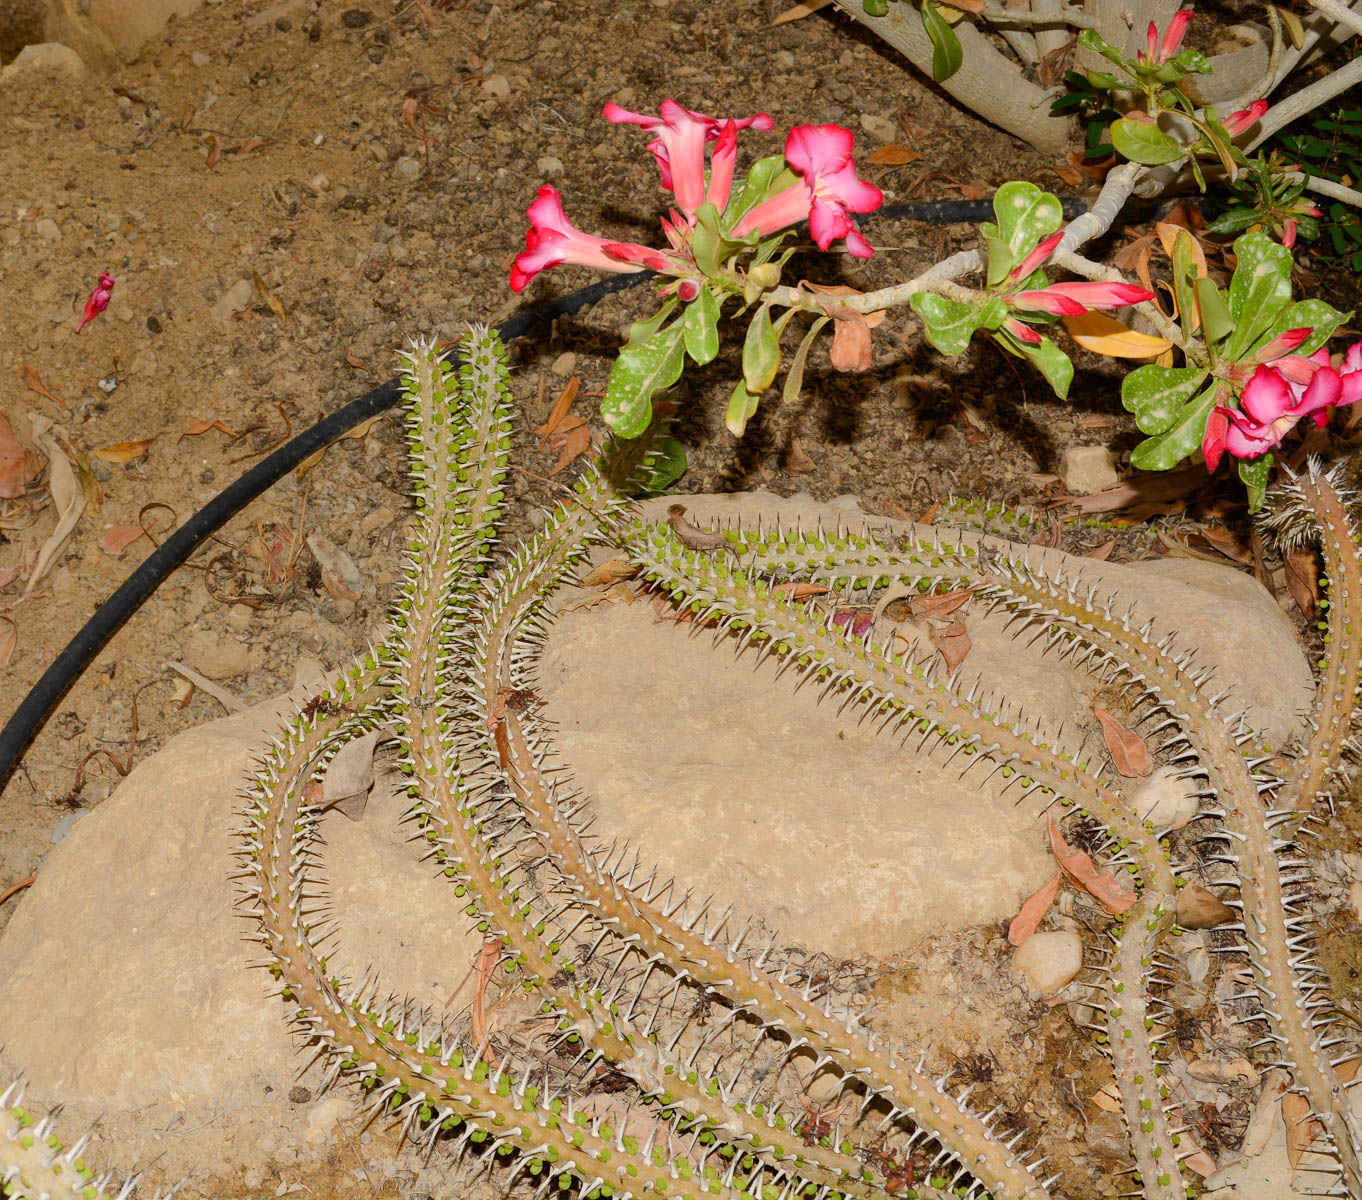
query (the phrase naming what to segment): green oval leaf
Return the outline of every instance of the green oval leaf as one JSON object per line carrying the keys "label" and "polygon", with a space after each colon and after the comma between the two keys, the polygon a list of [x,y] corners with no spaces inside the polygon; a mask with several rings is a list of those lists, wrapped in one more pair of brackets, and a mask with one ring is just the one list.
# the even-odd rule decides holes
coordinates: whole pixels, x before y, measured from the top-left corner
{"label": "green oval leaf", "polygon": [[976,306],[928,292],[920,292],[910,297],[910,305],[923,321],[925,334],[929,343],[941,353],[952,356],[964,353],[979,322],[980,314]]}
{"label": "green oval leaf", "polygon": [[1176,420],[1181,409],[1205,379],[1207,372],[1204,368],[1167,368],[1152,364],[1139,367],[1127,374],[1122,382],[1122,402],[1127,411],[1135,415],[1137,425],[1144,433],[1157,435],[1166,431]]}
{"label": "green oval leaf", "polygon": [[921,15],[923,25],[933,46],[932,73],[935,81],[940,82],[952,76],[959,70],[963,60],[963,52],[958,38],[939,10],[934,0],[923,0]]}
{"label": "green oval leaf", "polygon": [[1311,298],[1288,306],[1278,315],[1261,339],[1261,343],[1265,343],[1288,330],[1298,328],[1311,328],[1314,332],[1293,353],[1299,355],[1310,355],[1325,344],[1339,326],[1352,317],[1352,312],[1341,313],[1322,300]]}
{"label": "green oval leaf", "polygon": [[778,336],[772,325],[769,314],[769,305],[764,304],[760,307],[749,326],[744,343],[742,362],[744,381],[748,391],[757,396],[772,384],[779,367],[780,356]]}
{"label": "green oval leaf", "polygon": [[719,348],[719,337],[717,327],[721,306],[709,287],[702,287],[695,300],[687,306],[682,319],[682,325],[686,350],[690,357],[699,365],[706,364],[716,358]]}
{"label": "green oval leaf", "polygon": [[1226,346],[1226,356],[1236,360],[1266,332],[1291,300],[1290,275],[1293,263],[1292,253],[1263,233],[1245,233],[1234,241],[1234,252],[1238,260],[1228,293],[1229,310],[1234,322],[1234,330]]}
{"label": "green oval leaf", "polygon": [[634,438],[642,434],[651,420],[651,399],[656,390],[673,385],[680,376],[684,362],[683,331],[679,322],[643,341],[624,346],[612,369],[601,406],[602,417],[617,435],[624,438]]}
{"label": "green oval leaf", "polygon": [[1147,124],[1127,118],[1120,118],[1112,123],[1109,134],[1110,140],[1117,152],[1129,160],[1146,165],[1158,165],[1173,162],[1185,156],[1186,151],[1178,141],[1155,125]]}
{"label": "green oval leaf", "polygon": [[[1015,261],[1019,261],[1043,239],[1058,230],[1063,220],[1062,206],[1058,198],[1027,181],[1009,181],[1001,186],[994,195],[993,206],[997,219],[996,234],[1005,242]],[[992,235],[995,230],[986,224],[983,228],[986,237]]]}
{"label": "green oval leaf", "polygon": [[1074,374],[1074,367],[1067,355],[1052,341],[1043,336],[1039,345],[1018,341],[1014,342],[1025,356],[1029,358],[1041,371],[1059,398],[1066,399],[1068,390]]}
{"label": "green oval leaf", "polygon": [[1173,424],[1163,433],[1145,440],[1135,447],[1131,455],[1131,463],[1138,468],[1149,470],[1171,470],[1199,449],[1209,414],[1215,404],[1220,385],[1219,381],[1214,381],[1200,395],[1185,405]]}
{"label": "green oval leaf", "polygon": [[731,395],[726,414],[725,425],[735,437],[742,437],[747,422],[756,410],[758,398],[749,392],[743,380],[739,380]]}
{"label": "green oval leaf", "polygon": [[1269,478],[1274,461],[1274,455],[1270,451],[1255,459],[1238,460],[1238,473],[1248,492],[1248,505],[1250,512],[1256,512],[1262,507]]}

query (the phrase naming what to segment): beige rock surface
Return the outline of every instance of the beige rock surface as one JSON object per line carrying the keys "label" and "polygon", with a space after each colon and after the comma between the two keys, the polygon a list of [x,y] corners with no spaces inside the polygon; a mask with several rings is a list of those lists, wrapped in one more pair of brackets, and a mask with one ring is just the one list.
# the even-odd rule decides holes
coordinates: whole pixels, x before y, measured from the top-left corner
{"label": "beige rock surface", "polygon": [[[1032,812],[864,730],[785,676],[776,682],[681,626],[655,623],[646,602],[570,613],[557,625],[547,646],[540,688],[576,782],[599,800],[598,828],[627,839],[697,889],[751,912],[790,942],[846,955],[887,956],[911,950],[915,937],[1006,917],[1052,870]],[[141,766],[51,854],[0,941],[0,1074],[23,1069],[36,1099],[62,1098],[76,1123],[98,1113],[121,1166],[154,1158],[167,1179],[192,1169],[197,1179],[237,1175],[248,1192],[271,1162],[294,1169],[327,1153],[339,1099],[294,1104],[287,1099],[299,1061],[266,975],[243,967],[254,953],[232,908],[232,810],[270,714],[260,708],[182,735]],[[333,961],[342,973],[375,964],[385,984],[439,1008],[462,978],[477,947],[454,896],[418,857],[396,821],[403,806],[379,780],[361,823],[328,817],[325,862],[343,935]],[[1287,730],[1310,676],[1276,607],[1231,571],[1158,570],[1081,566],[1197,643],[1245,695],[1276,700],[1255,715],[1275,728]],[[1088,723],[1089,682],[1007,636],[975,610],[966,617],[974,645],[966,665],[983,674],[983,692],[1006,690],[1030,721]],[[808,500],[689,498],[696,519],[751,510],[815,513]]]}
{"label": "beige rock surface", "polygon": [[[86,72],[85,65],[78,53],[69,47],[56,42],[43,42],[24,46],[14,59],[0,71],[0,85],[19,86],[32,72],[51,71],[62,73],[76,79],[83,77]],[[40,236],[46,236],[39,230]],[[58,230],[57,239],[61,236]]]}

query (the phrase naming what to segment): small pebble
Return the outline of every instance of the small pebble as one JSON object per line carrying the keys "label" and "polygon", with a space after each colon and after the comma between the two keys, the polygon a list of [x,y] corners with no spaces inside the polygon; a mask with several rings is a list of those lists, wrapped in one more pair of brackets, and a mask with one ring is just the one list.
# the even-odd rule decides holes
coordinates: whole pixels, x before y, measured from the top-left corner
{"label": "small pebble", "polygon": [[372,14],[367,10],[355,8],[347,10],[342,13],[341,20],[343,27],[350,29],[361,29],[366,27],[372,19]]}
{"label": "small pebble", "polygon": [[870,113],[861,113],[860,122],[862,128],[869,137],[884,143],[893,143],[898,134],[894,122],[881,115]]}
{"label": "small pebble", "polygon": [[1072,446],[1064,451],[1060,473],[1069,495],[1081,496],[1099,492],[1115,486],[1120,482],[1111,450],[1103,444],[1102,445]]}
{"label": "small pebble", "polygon": [[1157,829],[1181,830],[1191,821],[1200,805],[1188,780],[1179,778],[1175,769],[1167,766],[1159,766],[1135,790],[1129,803],[1141,820],[1149,821]]}
{"label": "small pebble", "polygon": [[406,182],[416,182],[421,176],[423,168],[420,160],[410,156],[403,156],[397,160],[393,168],[393,173],[400,179]]}
{"label": "small pebble", "polygon": [[1012,961],[1013,969],[1036,991],[1043,995],[1049,995],[1060,990],[1076,976],[1082,967],[1082,942],[1077,934],[1069,931],[1042,931],[1034,933],[1015,951]]}
{"label": "small pebble", "polygon": [[190,56],[192,65],[197,68],[202,68],[207,66],[211,61],[210,55],[200,50],[194,50]]}
{"label": "small pebble", "polygon": [[576,354],[570,351],[559,354],[554,360],[550,368],[551,372],[559,377],[568,378],[576,371]]}

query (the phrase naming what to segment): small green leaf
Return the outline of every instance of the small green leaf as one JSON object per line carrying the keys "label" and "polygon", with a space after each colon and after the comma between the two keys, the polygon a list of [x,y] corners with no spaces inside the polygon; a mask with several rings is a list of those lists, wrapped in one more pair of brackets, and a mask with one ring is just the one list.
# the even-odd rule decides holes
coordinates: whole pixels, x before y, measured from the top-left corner
{"label": "small green leaf", "polygon": [[1084,76],[1093,87],[1108,90],[1113,90],[1130,86],[1109,73],[1090,69],[1084,71]]}
{"label": "small green leaf", "polygon": [[1192,336],[1194,321],[1198,312],[1195,290],[1195,281],[1199,276],[1199,264],[1197,258],[1197,245],[1191,233],[1180,229],[1174,240],[1171,256],[1173,267],[1173,282],[1179,317],[1184,337],[1189,340]]}
{"label": "small green leaf", "polygon": [[1312,298],[1292,304],[1283,309],[1263,336],[1260,345],[1291,329],[1310,328],[1314,331],[1293,353],[1299,355],[1309,355],[1320,349],[1340,326],[1352,316],[1351,312],[1341,313],[1322,300]]}
{"label": "small green leaf", "polygon": [[1234,328],[1234,321],[1225,303],[1223,294],[1208,276],[1199,276],[1192,282],[1201,317],[1203,334],[1210,342],[1218,342],[1230,334]]}
{"label": "small green leaf", "polygon": [[831,318],[823,316],[815,319],[794,353],[782,390],[782,402],[786,404],[792,403],[797,398],[802,386],[802,381],[808,352],[814,340]]}
{"label": "small green leaf", "polygon": [[676,307],[678,302],[674,297],[667,300],[656,314],[648,319],[631,324],[628,337],[626,343],[626,347],[636,345],[647,341],[655,335],[663,323]]}
{"label": "small green leaf", "polygon": [[735,437],[741,437],[744,433],[747,422],[755,411],[758,403],[758,397],[750,394],[743,381],[739,380],[734,389],[728,405],[725,422],[726,426]]}
{"label": "small green leaf", "polygon": [[1148,434],[1160,434],[1167,430],[1177,418],[1179,411],[1205,379],[1207,372],[1204,368],[1167,368],[1152,364],[1139,367],[1127,374],[1122,382],[1122,402],[1126,410],[1134,414],[1139,429]]}
{"label": "small green leaf", "polygon": [[1078,36],[1078,44],[1084,48],[1097,53],[1117,67],[1126,69],[1126,59],[1117,48],[1107,42],[1093,29],[1083,29]]}
{"label": "small green leaf", "polygon": [[719,349],[718,321],[720,314],[720,306],[711,289],[703,286],[695,300],[688,305],[683,315],[682,322],[685,346],[688,354],[699,365],[707,364],[715,358]]}
{"label": "small green leaf", "polygon": [[1220,387],[1219,381],[1212,381],[1211,385],[1193,400],[1185,405],[1173,425],[1159,435],[1147,439],[1136,446],[1131,455],[1131,463],[1138,468],[1149,470],[1170,470],[1199,449],[1209,414],[1215,404]]}
{"label": "small green leaf", "polygon": [[1002,282],[1015,264],[1013,252],[1002,238],[984,235],[987,249],[987,286],[991,288]]}
{"label": "small green leaf", "polygon": [[757,396],[772,384],[779,367],[780,359],[778,336],[771,323],[768,304],[762,304],[749,326],[744,344],[742,361],[744,381],[748,391]]}
{"label": "small green leaf", "polygon": [[1141,122],[1123,117],[1113,122],[1110,128],[1109,137],[1117,152],[1128,160],[1146,165],[1158,165],[1173,162],[1185,156],[1186,151],[1178,141],[1155,125]]}
{"label": "small green leaf", "polygon": [[1029,358],[1041,370],[1058,398],[1065,399],[1074,373],[1074,367],[1067,355],[1053,341],[1043,336],[1039,345],[1017,341],[1017,345],[1025,356]]}
{"label": "small green leaf", "polygon": [[1262,213],[1253,208],[1239,208],[1227,210],[1206,227],[1207,232],[1219,234],[1235,234],[1262,220]]}
{"label": "small green leaf", "polygon": [[888,0],[862,0],[863,10],[867,15],[874,17],[882,17],[887,15],[888,9]]}
{"label": "small green leaf", "polygon": [[977,306],[928,292],[919,292],[910,297],[910,305],[923,321],[925,334],[929,343],[941,353],[954,356],[964,353],[979,322],[980,313]]}
{"label": "small green leaf", "polygon": [[658,331],[645,341],[627,344],[621,351],[611,371],[601,409],[602,417],[619,437],[634,438],[643,433],[651,419],[651,398],[656,391],[674,384],[680,376],[684,363],[684,343],[681,322],[663,330]]}
{"label": "small green leaf", "polygon": [[711,278],[719,274],[723,248],[723,241],[719,229],[718,212],[712,203],[704,203],[696,212],[696,222],[692,232],[692,251],[697,266],[704,275]]}
{"label": "small green leaf", "polygon": [[1269,478],[1274,460],[1274,454],[1270,451],[1255,459],[1238,460],[1238,473],[1248,492],[1248,506],[1250,512],[1256,512],[1262,507]]}
{"label": "small green leaf", "polygon": [[958,38],[949,24],[943,17],[934,0],[923,0],[920,13],[923,25],[933,46],[932,69],[933,79],[938,83],[956,74],[963,62],[963,52]]}
{"label": "small green leaf", "polygon": [[1230,283],[1228,301],[1230,313],[1234,320],[1234,331],[1226,345],[1226,356],[1236,360],[1268,329],[1291,299],[1290,275],[1294,256],[1264,233],[1245,233],[1234,242],[1237,265]]}
{"label": "small green leaf", "polygon": [[993,331],[997,330],[1008,317],[1009,311],[1003,297],[994,297],[985,301],[979,311],[978,326]]}
{"label": "small green leaf", "polygon": [[1062,206],[1057,197],[1026,181],[1011,181],[1002,185],[995,194],[993,204],[998,226],[983,225],[984,236],[1000,236],[1013,256],[1018,262],[1043,239],[1057,231],[1063,220]]}

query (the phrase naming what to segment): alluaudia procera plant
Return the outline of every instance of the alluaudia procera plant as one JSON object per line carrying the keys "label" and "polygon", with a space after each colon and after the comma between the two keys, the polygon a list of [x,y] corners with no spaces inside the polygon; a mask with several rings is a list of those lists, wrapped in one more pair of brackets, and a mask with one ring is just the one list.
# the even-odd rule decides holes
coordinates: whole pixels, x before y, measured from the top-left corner
{"label": "alluaudia procera plant", "polygon": [[[1039,1200],[1055,1194],[1027,1131],[929,1071],[925,1049],[895,1045],[731,910],[714,912],[591,823],[590,802],[565,780],[532,688],[557,588],[571,579],[593,541],[613,544],[725,643],[777,656],[915,752],[949,756],[977,781],[996,775],[1037,813],[1080,814],[1106,827],[1105,866],[1129,871],[1138,896],[1090,955],[1088,984],[1127,1119],[1137,1189],[1159,1200],[1188,1195],[1181,1120],[1162,1083],[1180,895],[1211,844],[1223,874],[1206,881],[1234,889],[1240,953],[1252,979],[1230,1015],[1255,1033],[1259,1062],[1284,1066],[1318,1122],[1312,1182],[1324,1194],[1362,1196],[1358,1129],[1336,1069],[1353,1054],[1333,1025],[1326,978],[1309,957],[1311,863],[1300,843],[1318,804],[1332,802],[1354,734],[1362,620],[1358,544],[1341,478],[1313,464],[1281,490],[1270,526],[1284,541],[1317,540],[1329,580],[1328,631],[1312,733],[1286,771],[1185,650],[1038,553],[983,535],[730,528],[698,538],[638,517],[621,497],[648,463],[647,440],[610,449],[517,551],[497,543],[511,425],[501,347],[486,329],[467,338],[457,375],[424,343],[405,355],[405,389],[417,519],[388,638],[294,715],[261,763],[242,810],[240,875],[268,970],[330,1082],[351,1080],[415,1142],[450,1145],[509,1187],[573,1189],[583,1197],[692,1196],[783,1198],[889,1195]],[[413,830],[483,936],[501,1032],[450,1021],[383,993],[376,977],[341,978],[321,948],[334,935],[321,871],[319,782],[345,745],[381,726],[396,734]],[[846,636],[827,608],[793,602],[783,583],[819,582],[841,601],[877,604],[893,591],[968,587],[1059,653],[1125,691],[1148,733],[1164,731],[1159,752],[1200,789],[1200,818],[1176,837],[1137,818],[1108,768],[926,662]],[[836,1079],[828,1121],[803,1109],[786,1083],[793,1069]],[[14,1160],[0,1137],[0,1171]]]}

